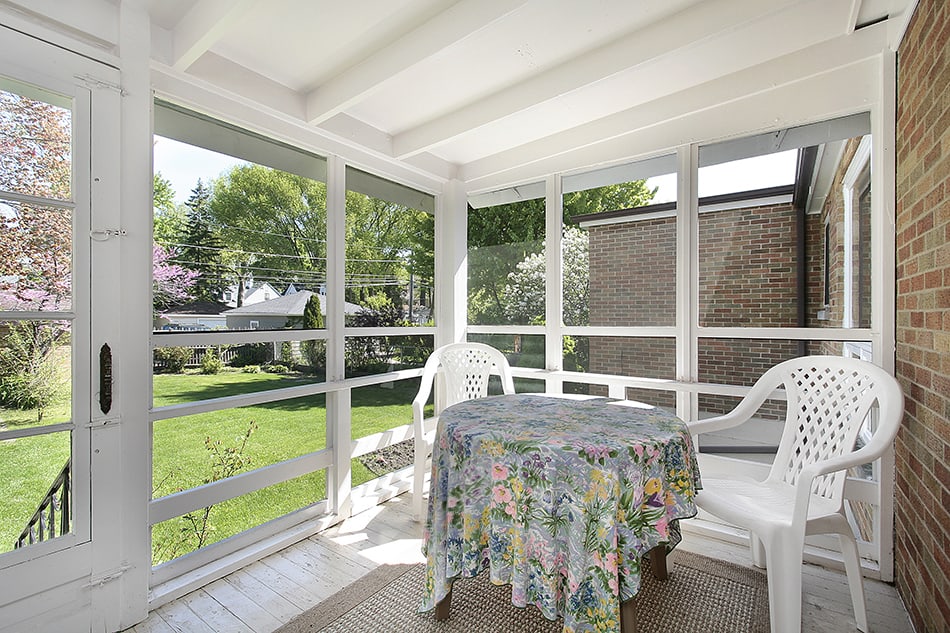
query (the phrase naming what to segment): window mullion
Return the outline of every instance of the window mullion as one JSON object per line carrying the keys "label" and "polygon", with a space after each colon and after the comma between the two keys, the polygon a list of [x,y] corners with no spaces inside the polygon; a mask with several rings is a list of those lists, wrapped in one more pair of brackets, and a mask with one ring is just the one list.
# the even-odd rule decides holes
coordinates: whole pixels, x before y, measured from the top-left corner
{"label": "window mullion", "polygon": [[[676,378],[681,381],[694,382],[698,379],[698,337],[699,292],[698,288],[699,268],[698,239],[698,145],[679,146],[677,153],[678,166],[677,185],[676,320],[677,339],[676,350]],[[696,419],[698,414],[697,397],[695,393],[677,392],[677,414],[684,419]]]}
{"label": "window mullion", "polygon": [[[555,174],[548,177],[546,183],[545,262],[546,269],[545,335],[545,365],[548,370],[559,371],[563,369],[562,336],[563,283],[562,278],[563,265],[561,243],[563,210],[562,181],[560,174]],[[558,379],[547,379],[547,392],[560,392],[562,388],[562,381]]]}

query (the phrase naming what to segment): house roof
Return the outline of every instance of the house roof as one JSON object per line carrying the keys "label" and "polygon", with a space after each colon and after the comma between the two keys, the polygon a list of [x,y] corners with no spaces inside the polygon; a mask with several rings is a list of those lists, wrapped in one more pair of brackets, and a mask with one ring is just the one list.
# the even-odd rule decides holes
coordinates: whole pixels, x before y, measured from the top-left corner
{"label": "house roof", "polygon": [[171,315],[218,315],[228,310],[229,306],[223,303],[211,301],[192,301],[187,303],[170,307],[163,311],[166,316]]}
{"label": "house roof", "polygon": [[[283,295],[273,299],[223,311],[226,316],[257,317],[280,316],[302,316],[306,305],[315,292],[303,290],[287,295]],[[361,311],[363,307],[344,301],[344,314],[355,314]],[[326,296],[318,294],[321,313],[326,314]]]}

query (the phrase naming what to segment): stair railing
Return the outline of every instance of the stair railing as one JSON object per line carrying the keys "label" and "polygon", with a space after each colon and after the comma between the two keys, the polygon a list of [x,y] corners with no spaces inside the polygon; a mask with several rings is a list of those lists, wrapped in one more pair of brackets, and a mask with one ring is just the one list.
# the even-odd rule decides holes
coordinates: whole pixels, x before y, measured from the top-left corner
{"label": "stair railing", "polygon": [[64,466],[52,484],[32,517],[14,544],[15,549],[30,545],[47,540],[66,534],[70,531],[71,518],[70,513],[71,471],[71,460],[67,460]]}

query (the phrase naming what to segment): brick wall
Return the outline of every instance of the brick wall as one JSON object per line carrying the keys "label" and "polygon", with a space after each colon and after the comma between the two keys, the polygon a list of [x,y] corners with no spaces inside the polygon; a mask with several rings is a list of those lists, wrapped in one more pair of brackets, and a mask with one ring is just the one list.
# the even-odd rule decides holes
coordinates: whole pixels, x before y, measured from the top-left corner
{"label": "brick wall", "polygon": [[590,245],[589,251],[590,281],[590,326],[669,326],[675,324],[675,279],[676,245],[675,218],[658,219],[591,227],[589,231]]}
{"label": "brick wall", "polygon": [[[796,210],[789,204],[728,209],[700,215],[700,323],[705,326],[792,327],[798,325]],[[665,218],[590,227],[590,325],[634,326],[643,325],[672,325],[675,317],[675,218]],[[706,339],[700,342],[699,359],[700,379],[707,382],[750,385],[769,367],[785,359],[799,355],[797,344],[784,341],[714,341]],[[594,337],[590,341],[590,372],[658,378],[675,377],[674,340]],[[700,409],[707,412],[726,413],[735,405],[735,399],[704,394],[700,399]],[[673,406],[674,395],[630,390],[628,397],[663,406]],[[761,413],[775,418],[784,415],[784,406],[765,407]]]}
{"label": "brick wall", "polygon": [[945,0],[921,0],[898,52],[897,189],[897,373],[906,397],[904,422],[896,443],[895,562],[898,588],[917,631],[950,631],[950,479],[950,273],[950,67],[950,7]]}
{"label": "brick wall", "polygon": [[[590,325],[595,326],[667,326],[675,324],[675,269],[676,247],[675,217],[590,227],[589,231],[590,285]],[[667,379],[675,379],[675,343],[674,339],[603,337],[591,337],[589,345],[590,372]],[[656,392],[644,390],[628,390],[627,397],[659,406],[675,407],[675,396],[668,392]]]}
{"label": "brick wall", "polygon": [[699,320],[701,327],[793,327],[797,325],[797,286],[798,272],[796,266],[796,210],[789,204],[779,206],[749,207],[701,214],[699,218],[700,301]]}

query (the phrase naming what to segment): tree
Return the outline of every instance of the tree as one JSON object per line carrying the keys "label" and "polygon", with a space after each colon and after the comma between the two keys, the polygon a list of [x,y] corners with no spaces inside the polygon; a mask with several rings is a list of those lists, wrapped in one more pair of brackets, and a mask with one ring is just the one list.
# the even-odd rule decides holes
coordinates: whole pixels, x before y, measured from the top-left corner
{"label": "tree", "polygon": [[[576,227],[565,227],[562,240],[563,308],[564,325],[589,325],[589,262],[588,239],[586,232]],[[516,270],[509,274],[504,293],[504,308],[506,313],[515,323],[543,324],[545,305],[545,283],[546,273],[545,250],[543,246],[541,252],[532,254],[517,264]]]}
{"label": "tree", "polygon": [[[308,329],[324,329],[324,320],[320,305],[320,298],[318,294],[314,293],[309,298],[305,306],[303,316],[303,328]],[[308,340],[302,342],[301,346],[305,357],[311,367],[320,367],[325,366],[326,358],[326,350],[325,341],[321,340]]]}
{"label": "tree", "polygon": [[[531,323],[538,308],[528,310],[524,303],[531,295],[543,313],[543,274],[540,279],[541,286],[522,292],[512,283],[512,277],[523,264],[535,272],[543,271],[543,245],[545,225],[545,199],[533,199],[480,209],[469,209],[468,228],[469,260],[469,322],[479,324]],[[591,213],[644,206],[651,201],[657,190],[646,187],[645,181],[640,180],[564,194],[563,216],[566,225],[576,216]],[[565,278],[565,287],[579,283]],[[508,311],[511,306],[521,306],[513,313]],[[505,297],[509,293],[516,293],[511,299]],[[574,317],[580,318],[580,313],[575,313]]]}
{"label": "tree", "polygon": [[[72,308],[72,212],[55,206],[0,200],[0,310],[67,311]],[[71,196],[71,114],[69,109],[0,89],[0,189],[55,200],[69,200]],[[42,421],[45,409],[58,398],[68,381],[62,370],[63,360],[54,353],[69,341],[68,323],[56,321],[23,319],[5,322],[0,348],[0,403],[19,408],[37,408],[37,422]]]}
{"label": "tree", "polygon": [[14,321],[6,324],[6,332],[0,352],[0,404],[21,409],[36,408],[38,423],[42,422],[44,412],[66,389],[69,375],[62,371],[62,359],[56,360],[53,352],[68,339],[68,331],[64,324],[41,321]]}
{"label": "tree", "polygon": [[248,164],[233,167],[215,182],[210,211],[222,241],[228,247],[221,253],[221,259],[232,279],[239,283],[246,279],[267,281],[278,287],[292,283],[315,290],[326,281],[326,184],[317,181],[259,165]]}
{"label": "tree", "polygon": [[431,253],[434,245],[434,223],[427,213],[378,198],[351,191],[347,193],[346,218],[346,254],[347,300],[364,305],[372,295],[383,294],[388,298],[401,319],[408,302],[409,275],[413,275],[416,282],[431,287],[433,272]]}
{"label": "tree", "polygon": [[158,312],[172,305],[186,301],[191,297],[190,293],[196,282],[198,275],[195,271],[187,269],[177,264],[170,263],[171,256],[165,248],[158,244],[153,244],[153,267],[152,280],[154,312]]}
{"label": "tree", "polygon": [[185,215],[185,224],[178,240],[176,263],[197,273],[192,294],[196,299],[212,301],[218,301],[226,285],[222,277],[222,270],[220,264],[220,253],[222,249],[222,242],[212,226],[211,202],[212,190],[199,180],[185,204],[188,209]]}
{"label": "tree", "polygon": [[64,200],[70,199],[71,170],[71,112],[67,109],[0,89],[0,189],[34,196]]}
{"label": "tree", "polygon": [[163,177],[160,173],[155,173],[153,180],[153,238],[155,242],[166,247],[173,245],[181,235],[186,221],[184,209],[174,201],[175,195],[171,182]]}
{"label": "tree", "polygon": [[[14,202],[0,202],[0,310],[18,309],[35,310],[69,310],[71,302],[72,214],[66,209]],[[38,197],[65,200],[70,199],[71,168],[71,117],[68,109],[0,89],[0,189]]]}

